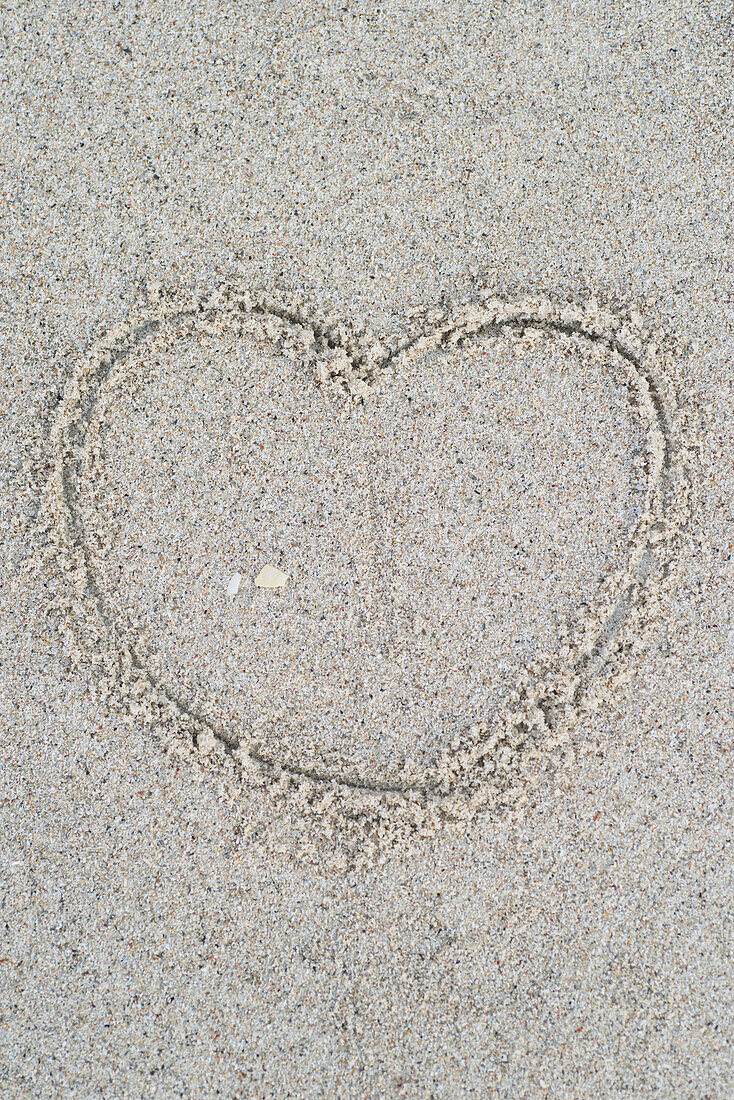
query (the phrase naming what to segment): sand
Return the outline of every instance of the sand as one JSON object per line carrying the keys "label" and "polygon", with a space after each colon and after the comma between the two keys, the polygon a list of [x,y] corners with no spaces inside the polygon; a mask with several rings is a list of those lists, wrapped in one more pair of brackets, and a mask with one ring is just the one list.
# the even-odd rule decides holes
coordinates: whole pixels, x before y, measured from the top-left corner
{"label": "sand", "polygon": [[732,1092],[732,568],[734,292],[730,235],[731,23],[719,8],[543,11],[518,6],[296,10],[42,9],[26,4],[4,15],[6,143],[2,265],[4,582],[1,591],[3,769],[0,1080],[7,1096],[728,1097]]}

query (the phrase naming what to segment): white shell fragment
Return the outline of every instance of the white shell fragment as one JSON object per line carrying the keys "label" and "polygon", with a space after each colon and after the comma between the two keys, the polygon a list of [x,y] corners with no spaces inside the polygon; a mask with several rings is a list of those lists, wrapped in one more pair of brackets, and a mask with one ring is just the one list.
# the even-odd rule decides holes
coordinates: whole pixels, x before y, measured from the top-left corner
{"label": "white shell fragment", "polygon": [[237,594],[242,580],[240,573],[235,573],[229,581],[227,588],[227,595],[231,597]]}
{"label": "white shell fragment", "polygon": [[288,580],[288,576],[276,567],[266,565],[260,572],[255,580],[255,585],[259,587],[271,589],[279,588],[284,586]]}

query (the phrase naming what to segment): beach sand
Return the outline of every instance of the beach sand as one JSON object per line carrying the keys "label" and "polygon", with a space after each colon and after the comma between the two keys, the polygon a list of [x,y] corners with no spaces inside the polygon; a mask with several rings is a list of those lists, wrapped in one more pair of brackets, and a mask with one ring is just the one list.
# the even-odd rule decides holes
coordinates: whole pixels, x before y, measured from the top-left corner
{"label": "beach sand", "polygon": [[[0,272],[3,547],[0,702],[3,735],[0,960],[0,1082],[8,1097],[729,1097],[734,1091],[732,950],[734,387],[732,24],[722,6],[504,7],[221,6],[209,13],[166,5],[19,6],[3,14],[5,167]],[[276,568],[277,587],[261,587],[264,567]]]}

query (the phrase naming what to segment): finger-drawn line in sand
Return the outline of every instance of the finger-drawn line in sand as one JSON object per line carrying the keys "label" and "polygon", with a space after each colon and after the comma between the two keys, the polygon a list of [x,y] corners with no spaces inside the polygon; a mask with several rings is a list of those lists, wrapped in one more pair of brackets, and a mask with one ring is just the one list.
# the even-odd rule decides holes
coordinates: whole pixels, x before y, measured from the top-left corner
{"label": "finger-drawn line in sand", "polygon": [[[603,310],[594,300],[586,306],[556,304],[542,297],[507,302],[485,294],[481,303],[432,311],[411,322],[411,329],[397,345],[388,349],[334,317],[319,317],[298,297],[271,298],[236,284],[205,294],[187,296],[156,289],[151,302],[136,316],[112,329],[89,350],[67,386],[52,428],[53,467],[41,509],[48,557],[54,556],[74,585],[67,612],[85,651],[101,665],[119,701],[135,715],[160,728],[169,747],[178,754],[224,771],[232,785],[268,785],[277,794],[292,793],[304,811],[320,818],[365,860],[399,839],[469,820],[480,811],[521,807],[527,795],[523,776],[531,763],[569,745],[571,729],[587,706],[630,676],[629,659],[642,646],[691,510],[687,418],[676,354],[670,340],[649,332],[641,315]],[[96,517],[83,509],[79,494],[81,463],[86,457],[87,429],[112,374],[124,371],[126,357],[147,335],[168,330],[175,341],[183,333],[255,335],[280,351],[311,363],[319,383],[337,388],[349,401],[369,401],[394,371],[427,353],[502,334],[521,338],[529,332],[590,347],[624,377],[632,407],[643,423],[647,439],[645,500],[629,539],[625,565],[606,578],[555,655],[543,654],[526,667],[498,713],[471,727],[415,782],[402,784],[287,765],[247,744],[192,709],[147,668],[128,626],[112,613],[98,582],[93,534]]]}

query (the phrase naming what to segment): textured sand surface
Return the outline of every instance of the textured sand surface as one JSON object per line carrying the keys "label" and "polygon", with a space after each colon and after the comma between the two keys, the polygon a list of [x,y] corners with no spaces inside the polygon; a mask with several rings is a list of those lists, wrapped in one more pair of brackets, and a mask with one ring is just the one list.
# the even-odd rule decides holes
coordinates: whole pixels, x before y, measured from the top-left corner
{"label": "textured sand surface", "polygon": [[[645,444],[624,396],[587,353],[585,369],[541,338],[532,354],[507,337],[498,350],[487,346],[419,363],[371,402],[346,414],[287,362],[278,367],[264,356],[230,365],[218,340],[188,349],[187,356],[154,360],[140,386],[115,387],[105,410],[105,487],[95,475],[85,492],[103,510],[99,520],[115,532],[102,583],[126,607],[136,609],[148,628],[151,665],[159,675],[172,674],[180,693],[240,734],[256,724],[262,741],[315,767],[341,762],[388,776],[398,757],[431,757],[464,726],[481,719],[503,684],[526,663],[530,649],[554,646],[560,620],[587,596],[609,569],[643,496],[633,463]],[[292,582],[281,596],[252,591],[262,562],[284,566]],[[240,566],[249,581],[236,602],[225,599],[222,581]]]}
{"label": "textured sand surface", "polygon": [[[0,211],[2,585],[0,589],[0,819],[0,1092],[11,1097],[728,1097],[734,1094],[733,776],[734,726],[734,244],[732,240],[734,27],[725,5],[476,5],[176,6],[19,4],[0,13],[3,202]],[[326,327],[286,318],[221,328],[222,304],[192,327],[151,323],[110,366],[92,401],[82,386],[88,349],[177,288],[204,303],[218,286],[252,287],[285,302],[295,291]],[[551,681],[571,625],[638,548],[661,563],[613,604],[621,640],[607,676],[597,647],[582,705],[565,706]],[[643,396],[647,365],[663,362],[666,347],[687,410],[692,516],[685,537],[674,532],[679,482],[651,504],[657,445],[682,455],[684,435]],[[528,731],[495,744],[492,722],[524,669],[548,652],[547,675]],[[543,303],[572,303],[633,351],[640,331],[642,391],[622,353],[543,321]],[[530,321],[467,335],[467,316],[488,300],[534,303]],[[108,685],[109,649],[131,637],[148,681],[123,668],[123,688]],[[48,552],[66,500],[86,526]],[[426,351],[408,348],[410,333],[441,330],[464,334]],[[85,436],[60,428],[79,379]],[[288,575],[280,590],[253,583],[266,564]],[[89,583],[109,620],[94,629]],[[410,791],[449,801],[425,813]],[[150,681],[165,700],[150,725]],[[375,391],[358,397],[372,362]],[[360,833],[349,815],[374,814]]]}

